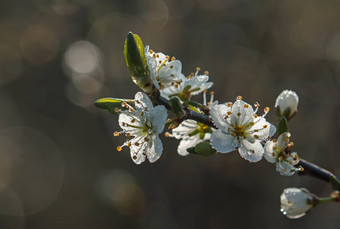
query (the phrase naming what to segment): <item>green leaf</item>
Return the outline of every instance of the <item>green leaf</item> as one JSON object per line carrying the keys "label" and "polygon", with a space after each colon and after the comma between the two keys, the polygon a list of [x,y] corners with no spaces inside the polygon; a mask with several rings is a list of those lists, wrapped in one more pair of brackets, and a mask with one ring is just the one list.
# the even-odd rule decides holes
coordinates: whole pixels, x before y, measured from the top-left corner
{"label": "green leaf", "polygon": [[114,114],[117,114],[117,109],[121,109],[124,110],[128,109],[126,107],[122,107],[122,102],[126,102],[133,107],[134,107],[134,100],[130,99],[122,99],[112,98],[106,97],[108,98],[101,98],[95,101],[95,106],[102,109],[106,110]]}
{"label": "green leaf", "polygon": [[201,155],[205,156],[209,156],[217,153],[217,151],[211,147],[210,143],[208,142],[202,142],[193,147],[187,149],[187,150],[189,153]]}
{"label": "green leaf", "polygon": [[129,32],[126,39],[124,47],[124,53],[127,66],[129,70],[134,83],[138,85],[144,92],[148,93],[152,93],[153,88],[152,85],[153,85],[150,77],[150,73],[147,65],[145,56],[144,51],[144,47],[143,43],[141,39],[138,35]]}
{"label": "green leaf", "polygon": [[278,126],[278,134],[281,135],[281,134],[289,131],[288,126],[288,122],[285,116],[282,116],[279,121]]}
{"label": "green leaf", "polygon": [[337,179],[334,175],[330,177],[330,181],[331,185],[334,190],[339,190],[340,192],[340,180],[338,179]]}

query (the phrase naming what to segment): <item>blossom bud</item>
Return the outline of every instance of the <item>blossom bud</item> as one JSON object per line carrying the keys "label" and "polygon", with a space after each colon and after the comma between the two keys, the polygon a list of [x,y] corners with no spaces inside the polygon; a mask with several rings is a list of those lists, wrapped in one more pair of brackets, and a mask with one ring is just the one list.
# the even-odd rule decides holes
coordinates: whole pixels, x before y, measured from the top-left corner
{"label": "blossom bud", "polygon": [[315,201],[312,195],[309,191],[305,189],[293,188],[288,188],[283,190],[283,192],[280,197],[281,205],[281,210],[285,216],[286,215],[289,218],[294,219],[299,218],[303,216],[315,206]]}
{"label": "blossom bud", "polygon": [[141,39],[138,35],[129,32],[127,38],[125,42],[124,51],[125,58],[127,66],[129,69],[133,82],[143,90],[146,94],[151,94],[153,90],[153,84],[150,77],[150,72],[146,63],[146,60],[144,52],[144,47],[143,43]]}
{"label": "blossom bud", "polygon": [[279,117],[285,116],[288,120],[293,117],[293,115],[297,112],[297,108],[299,100],[299,98],[297,94],[293,91],[289,90],[285,90],[277,97],[276,101],[275,106],[277,109],[277,113]]}

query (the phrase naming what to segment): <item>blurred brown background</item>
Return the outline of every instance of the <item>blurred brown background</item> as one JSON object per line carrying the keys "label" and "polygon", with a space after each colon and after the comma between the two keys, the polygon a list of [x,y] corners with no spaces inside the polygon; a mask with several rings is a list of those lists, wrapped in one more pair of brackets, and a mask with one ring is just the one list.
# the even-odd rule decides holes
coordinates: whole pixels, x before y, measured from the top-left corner
{"label": "blurred brown background", "polygon": [[[284,228],[340,228],[340,205],[332,203],[319,206],[301,219],[289,220],[280,213],[279,196],[285,187],[304,187],[321,196],[327,196],[331,190],[328,184],[308,177],[284,177],[275,172],[275,167],[264,160],[254,165],[240,158],[237,152],[209,157],[179,156],[176,151],[177,140],[163,138],[164,150],[162,157],[154,164],[145,163],[137,167],[132,161],[126,148],[121,152],[115,151],[116,146],[122,144],[124,138],[113,138],[112,133],[119,129],[116,117],[93,106],[93,100],[105,96],[132,98],[138,89],[130,80],[123,56],[123,44],[128,30],[136,33],[156,51],[161,51],[182,61],[184,74],[188,74],[198,66],[209,71],[217,99],[221,102],[233,100],[241,94],[247,102],[273,107],[277,95],[284,89],[295,90],[300,97],[299,113],[291,122],[292,139],[300,156],[340,175],[339,137],[340,1],[296,0],[277,1],[273,0],[148,0],[144,1],[120,0],[0,0],[0,229],[76,228],[83,229],[108,228]],[[277,122],[273,109],[267,117],[270,122]]]}

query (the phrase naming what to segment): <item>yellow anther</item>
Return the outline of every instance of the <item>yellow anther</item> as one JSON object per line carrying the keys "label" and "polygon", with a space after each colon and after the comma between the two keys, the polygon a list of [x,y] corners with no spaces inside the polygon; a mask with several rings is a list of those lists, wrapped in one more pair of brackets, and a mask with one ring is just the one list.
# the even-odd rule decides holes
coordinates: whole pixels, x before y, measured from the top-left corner
{"label": "yellow anther", "polygon": [[163,61],[159,60],[159,64],[163,63],[161,62]]}
{"label": "yellow anther", "polygon": [[140,144],[137,142],[134,143],[135,146],[139,146]]}
{"label": "yellow anther", "polygon": [[158,57],[156,58],[159,58],[159,54],[155,55]]}
{"label": "yellow anther", "polygon": [[249,105],[245,104],[244,107],[245,108],[249,108]]}
{"label": "yellow anther", "polygon": [[131,136],[130,133],[126,133],[126,137],[129,138]]}
{"label": "yellow anther", "polygon": [[170,137],[170,133],[169,132],[165,132],[164,135],[166,137]]}
{"label": "yellow anther", "polygon": [[232,105],[232,103],[230,102],[226,104],[228,105],[226,106],[231,107]]}
{"label": "yellow anther", "polygon": [[196,71],[200,71],[201,70],[199,66],[198,68],[197,66]]}
{"label": "yellow anther", "polygon": [[206,75],[209,75],[209,72],[208,71],[204,71],[205,76]]}
{"label": "yellow anther", "polygon": [[166,56],[166,59],[169,60],[170,58],[170,56]]}
{"label": "yellow anther", "polygon": [[189,74],[192,76],[196,75],[192,72]]}
{"label": "yellow anther", "polygon": [[239,112],[238,111],[237,116],[241,116],[241,113]]}
{"label": "yellow anther", "polygon": [[122,149],[121,145],[120,147],[119,145],[116,149],[118,150],[116,151],[121,151]]}
{"label": "yellow anther", "polygon": [[134,154],[133,159],[136,160],[137,158],[136,154],[135,156]]}
{"label": "yellow anther", "polygon": [[127,144],[128,147],[131,147],[132,145],[129,141]]}
{"label": "yellow anther", "polygon": [[114,132],[113,135],[115,136],[119,136],[119,132]]}
{"label": "yellow anther", "polygon": [[282,171],[285,172],[288,170],[285,168],[283,168]]}
{"label": "yellow anther", "polygon": [[277,142],[277,139],[275,139],[271,140],[275,143]]}
{"label": "yellow anther", "polygon": [[151,55],[153,52],[153,50],[150,49],[149,52]]}
{"label": "yellow anther", "polygon": [[304,171],[304,168],[302,167],[301,166],[300,171]]}
{"label": "yellow anther", "polygon": [[263,128],[267,128],[269,126],[265,125],[264,124]]}
{"label": "yellow anther", "polygon": [[170,67],[172,70],[173,66],[173,65],[171,65]]}
{"label": "yellow anther", "polygon": [[227,114],[230,115],[233,113],[230,111],[228,111]]}
{"label": "yellow anther", "polygon": [[238,101],[239,100],[242,100],[244,98],[241,96],[237,96]]}
{"label": "yellow anther", "polygon": [[254,135],[254,138],[258,139],[260,137],[258,135]]}
{"label": "yellow anther", "polygon": [[132,112],[135,110],[132,108],[130,108],[129,111]]}
{"label": "yellow anther", "polygon": [[128,106],[127,105],[127,103],[125,102],[123,102],[121,103],[122,107]]}
{"label": "yellow anther", "polygon": [[176,60],[175,57],[172,57],[171,60],[174,61]]}
{"label": "yellow anther", "polygon": [[131,121],[131,123],[134,123],[136,120],[134,117]]}
{"label": "yellow anther", "polygon": [[210,95],[214,95],[214,93],[216,92],[212,91],[211,90]]}
{"label": "yellow anther", "polygon": [[254,114],[254,118],[257,118],[259,116],[256,114]]}
{"label": "yellow anther", "polygon": [[289,142],[289,138],[285,138],[285,142]]}
{"label": "yellow anther", "polygon": [[267,108],[264,108],[264,112],[269,112],[270,108],[269,107],[265,107]]}
{"label": "yellow anther", "polygon": [[207,93],[207,89],[204,89],[203,92],[206,93]]}

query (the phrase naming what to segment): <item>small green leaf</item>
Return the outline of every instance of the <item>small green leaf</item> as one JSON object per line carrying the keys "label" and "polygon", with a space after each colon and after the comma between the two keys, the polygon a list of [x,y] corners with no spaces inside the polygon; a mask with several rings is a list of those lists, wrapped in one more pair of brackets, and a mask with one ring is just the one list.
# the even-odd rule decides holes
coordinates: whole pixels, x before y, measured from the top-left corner
{"label": "small green leaf", "polygon": [[288,122],[285,116],[282,116],[279,121],[278,126],[278,134],[281,135],[281,134],[289,131],[288,126]]}
{"label": "small green leaf", "polygon": [[339,190],[340,192],[340,180],[338,179],[333,175],[330,177],[330,181],[332,188],[335,190]]}
{"label": "small green leaf", "polygon": [[114,114],[117,114],[117,109],[121,109],[124,110],[128,109],[126,107],[122,107],[122,102],[126,102],[132,106],[134,107],[134,100],[130,99],[122,99],[112,98],[106,97],[108,98],[102,98],[95,101],[95,106],[102,109],[106,110]]}
{"label": "small green leaf", "polygon": [[183,107],[178,97],[176,96],[169,98],[169,103],[171,110],[176,116],[176,117],[180,119],[183,118],[183,117],[185,113],[183,109]]}
{"label": "small green leaf", "polygon": [[217,151],[211,147],[210,143],[208,142],[202,142],[193,147],[187,149],[187,150],[189,153],[201,155],[205,156],[209,156],[217,153]]}

